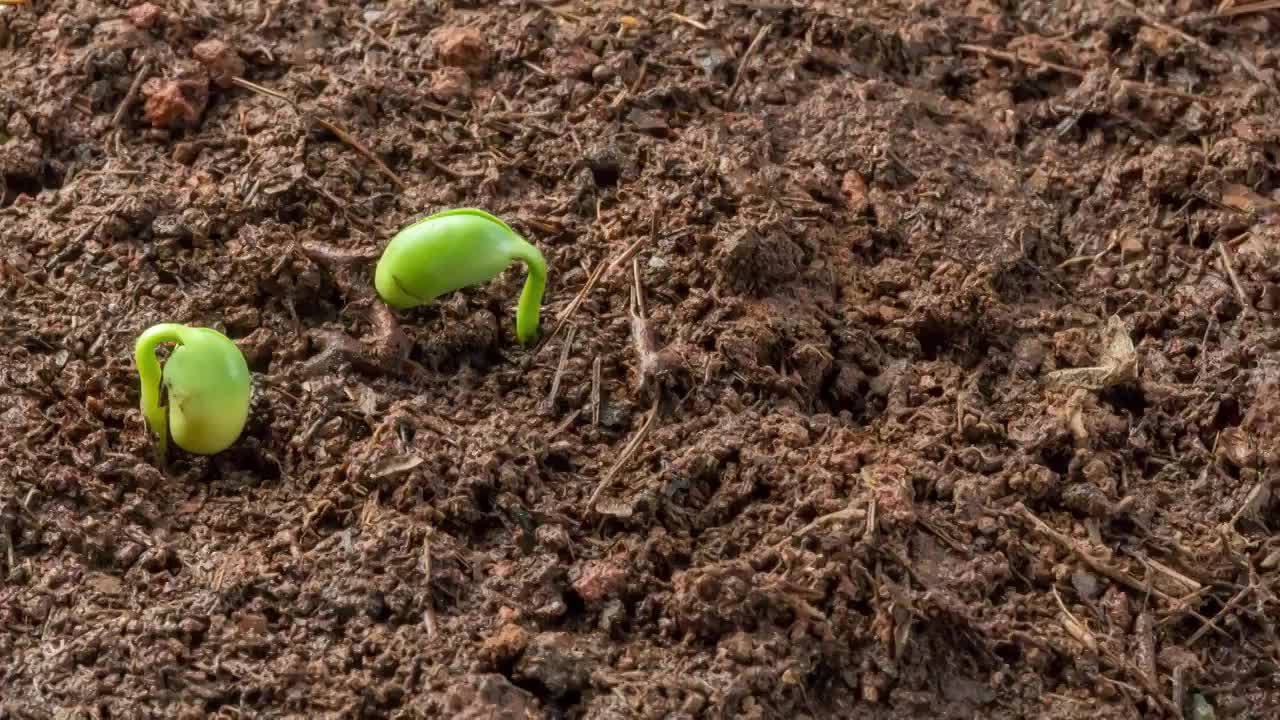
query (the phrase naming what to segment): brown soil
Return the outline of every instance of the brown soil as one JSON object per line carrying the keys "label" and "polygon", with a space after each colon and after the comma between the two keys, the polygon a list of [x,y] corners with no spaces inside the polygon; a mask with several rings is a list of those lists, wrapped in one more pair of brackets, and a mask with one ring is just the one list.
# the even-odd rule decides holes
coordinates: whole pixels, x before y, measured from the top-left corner
{"label": "brown soil", "polygon": [[[406,1],[375,3],[33,0],[0,10],[0,295],[0,717],[1017,718],[1276,717],[1280,543],[1273,535],[1280,456],[1280,82],[1280,10],[1216,14],[1212,0],[1164,0],[1136,8],[1110,0],[743,0],[563,3]],[[512,313],[524,269],[395,317],[370,300],[371,258],[400,226],[457,205],[494,211],[541,247],[551,264],[541,346],[516,345]],[[162,320],[214,326],[240,342],[255,374],[252,421],[232,450],[157,464],[140,414],[131,345],[140,330]]]}

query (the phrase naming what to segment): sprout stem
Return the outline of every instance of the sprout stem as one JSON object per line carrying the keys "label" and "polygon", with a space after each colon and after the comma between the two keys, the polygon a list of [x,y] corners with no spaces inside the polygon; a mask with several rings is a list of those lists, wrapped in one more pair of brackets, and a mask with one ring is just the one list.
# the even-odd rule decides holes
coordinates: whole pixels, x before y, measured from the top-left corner
{"label": "sprout stem", "polygon": [[539,327],[541,303],[545,288],[547,274],[544,256],[536,247],[516,234],[517,241],[513,256],[523,262],[527,269],[527,277],[518,302],[516,324],[516,335],[519,342],[526,345],[537,337]]}
{"label": "sprout stem", "polygon": [[162,323],[154,326],[145,331],[138,339],[135,348],[135,358],[141,380],[141,408],[147,423],[158,436],[158,444],[161,457],[165,455],[167,448],[168,430],[166,408],[160,404],[160,394],[162,375],[162,369],[155,355],[156,348],[163,343],[181,344],[181,336],[184,326],[174,323]]}

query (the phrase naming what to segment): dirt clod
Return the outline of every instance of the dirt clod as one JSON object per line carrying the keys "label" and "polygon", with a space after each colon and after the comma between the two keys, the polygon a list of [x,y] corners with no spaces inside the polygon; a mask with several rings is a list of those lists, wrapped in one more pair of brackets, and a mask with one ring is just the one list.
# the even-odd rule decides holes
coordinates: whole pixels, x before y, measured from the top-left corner
{"label": "dirt clod", "polygon": [[516,665],[517,676],[540,683],[553,696],[562,696],[567,693],[580,691],[588,685],[593,659],[588,650],[579,644],[572,634],[561,632],[545,632],[533,638]]}
{"label": "dirt clod", "polygon": [[573,588],[584,601],[591,602],[597,602],[613,595],[626,582],[627,568],[619,561],[604,560],[584,562],[579,571],[578,576],[572,583]]}
{"label": "dirt clod", "polygon": [[144,99],[144,116],[153,127],[171,129],[197,127],[208,102],[208,87],[206,83],[195,80],[167,80],[153,78],[143,83],[142,92]]}
{"label": "dirt clod", "polygon": [[[970,1],[456,2],[337,3],[42,0],[0,10],[0,513],[0,717],[706,718],[1176,718],[1203,695],[1224,719],[1280,705],[1274,673],[1280,545],[1274,536],[1280,439],[1280,168],[1274,13],[1239,2]],[[241,348],[252,374],[251,415],[234,447],[209,457],[174,450],[161,459],[140,413],[132,340],[161,321],[219,328]],[[373,267],[391,234],[428,214],[462,206],[492,211],[536,245],[550,264],[540,326],[551,342],[519,346],[511,327],[526,273],[520,262],[415,309],[391,309],[373,292]]]}
{"label": "dirt clod", "polygon": [[474,27],[439,27],[431,33],[431,40],[438,58],[444,64],[465,69],[474,73],[481,73],[486,70],[493,57],[493,50],[484,33]]}
{"label": "dirt clod", "polygon": [[215,85],[222,88],[234,87],[233,78],[244,75],[246,67],[244,62],[234,48],[223,41],[218,39],[210,39],[198,43],[192,50],[192,56],[199,62],[207,68],[210,78]]}
{"label": "dirt clod", "polygon": [[784,235],[776,232],[763,233],[752,230],[742,230],[726,240],[719,252],[719,265],[722,281],[735,292],[757,295],[767,294],[779,284],[795,277],[800,272],[803,255],[802,249]]}
{"label": "dirt clod", "polygon": [[127,15],[130,22],[136,27],[143,30],[147,30],[152,28],[164,20],[164,14],[161,8],[150,2],[137,5],[131,8],[127,11]]}
{"label": "dirt clod", "polygon": [[491,636],[485,639],[480,651],[480,657],[489,667],[496,668],[507,666],[522,654],[529,643],[529,633],[515,623],[507,623],[502,626]]}
{"label": "dirt clod", "polygon": [[434,72],[431,77],[430,86],[430,93],[438,101],[447,104],[456,100],[467,98],[471,95],[472,89],[471,78],[465,70],[457,67],[444,67]]}

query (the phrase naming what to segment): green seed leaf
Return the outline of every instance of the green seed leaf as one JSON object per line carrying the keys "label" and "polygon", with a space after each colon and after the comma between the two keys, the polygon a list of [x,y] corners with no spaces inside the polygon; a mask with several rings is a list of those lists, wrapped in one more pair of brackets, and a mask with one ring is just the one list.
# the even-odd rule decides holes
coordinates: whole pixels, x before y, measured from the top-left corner
{"label": "green seed leaf", "polygon": [[[166,451],[169,436],[181,449],[198,454],[214,454],[226,449],[236,441],[247,422],[251,387],[249,370],[243,355],[229,338],[212,329],[164,322],[149,328],[140,335],[135,346],[135,356],[141,383],[141,408],[148,425],[156,435],[162,457]],[[161,343],[172,343],[176,345],[162,371],[154,352]],[[161,384],[167,392],[168,406],[160,405]]]}
{"label": "green seed leaf", "polygon": [[517,259],[526,265],[528,273],[517,307],[516,332],[518,341],[525,345],[537,337],[541,303],[546,281],[546,264],[541,252],[502,221],[479,209],[463,208],[436,213],[403,229],[393,237],[379,260],[375,273],[375,287],[383,301],[396,308],[409,308],[429,303],[446,293],[492,280]]}

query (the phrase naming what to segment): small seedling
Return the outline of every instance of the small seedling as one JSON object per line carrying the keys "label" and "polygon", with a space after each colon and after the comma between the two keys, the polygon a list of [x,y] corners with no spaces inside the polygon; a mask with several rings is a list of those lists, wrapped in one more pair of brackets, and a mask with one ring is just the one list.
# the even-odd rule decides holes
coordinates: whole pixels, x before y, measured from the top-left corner
{"label": "small seedling", "polygon": [[[247,420],[250,398],[250,376],[247,364],[241,352],[229,338],[213,329],[169,323],[151,326],[139,336],[135,349],[135,357],[141,381],[141,409],[149,427],[157,435],[160,457],[164,457],[170,435],[179,447],[191,453],[210,455],[224,450],[234,443],[241,433]],[[172,343],[176,345],[162,369],[155,355],[156,348],[163,343]],[[167,395],[167,404],[161,405],[161,384]]]}
{"label": "small seedling", "polygon": [[521,344],[527,344],[537,337],[541,303],[546,281],[546,262],[540,251],[499,219],[481,210],[463,208],[437,213],[406,227],[393,237],[376,266],[375,287],[380,297],[390,306],[403,309],[426,304],[449,292],[491,280],[503,271],[516,259],[525,263],[528,274],[517,306],[516,337]]}

